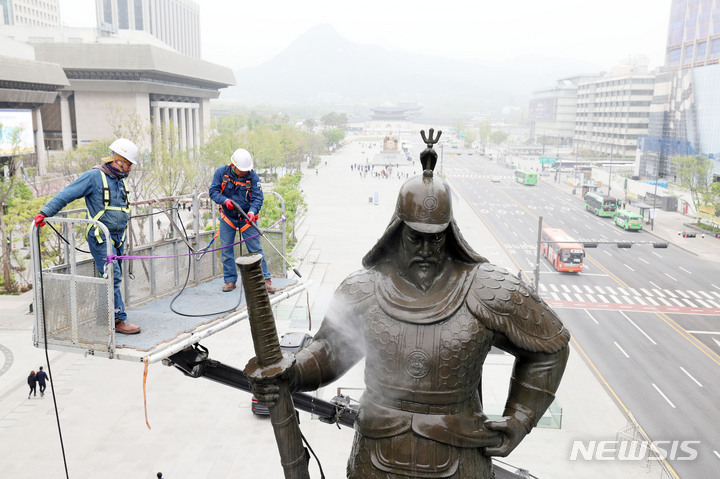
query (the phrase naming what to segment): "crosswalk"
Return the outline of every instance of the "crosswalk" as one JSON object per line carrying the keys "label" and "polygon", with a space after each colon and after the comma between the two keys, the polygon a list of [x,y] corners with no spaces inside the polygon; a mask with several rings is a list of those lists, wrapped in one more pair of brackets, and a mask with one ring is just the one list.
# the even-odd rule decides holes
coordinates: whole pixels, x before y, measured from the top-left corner
{"label": "crosswalk", "polygon": [[618,286],[604,286],[539,284],[539,295],[547,300],[592,303],[609,303],[648,306],[684,307],[697,308],[720,308],[720,292],[672,289],[646,288],[626,288]]}

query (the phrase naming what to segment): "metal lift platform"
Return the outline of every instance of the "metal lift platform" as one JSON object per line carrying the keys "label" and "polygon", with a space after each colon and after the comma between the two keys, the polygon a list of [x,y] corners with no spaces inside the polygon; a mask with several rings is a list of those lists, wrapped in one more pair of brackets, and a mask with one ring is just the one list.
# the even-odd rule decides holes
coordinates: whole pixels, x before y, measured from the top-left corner
{"label": "metal lift platform", "polygon": [[[112,265],[108,264],[102,278],[97,271],[84,243],[83,232],[89,224],[98,225],[109,238],[105,225],[92,220],[74,217],[72,210],[66,215],[47,218],[46,222],[58,229],[67,242],[64,246],[64,263],[44,268],[35,227],[31,227],[35,322],[32,341],[36,347],[69,351],[97,357],[152,363],[165,359],[247,318],[245,298],[240,281],[234,292],[222,292],[223,283],[220,250],[203,255],[187,256],[187,244],[193,245],[196,251],[211,244],[214,231],[203,231],[199,224],[201,196],[169,199],[176,205],[183,199],[192,204],[193,214],[187,211],[188,223],[195,219],[191,234],[183,236],[171,232],[172,217],[151,218],[144,224],[134,224],[135,229],[145,228],[144,234],[150,241],[134,247],[129,255],[145,259],[123,260],[123,296],[129,321],[142,327],[139,334],[127,335],[114,332],[114,309]],[[274,231],[267,231],[261,240],[277,292],[269,297],[272,306],[307,289],[307,282],[287,277],[284,261],[275,255],[268,241],[285,251],[285,228],[278,228]],[[176,207],[171,209],[174,215],[185,213]],[[238,245],[235,256],[242,253]],[[113,251],[108,245],[108,256]],[[128,231],[130,236],[138,232]]]}

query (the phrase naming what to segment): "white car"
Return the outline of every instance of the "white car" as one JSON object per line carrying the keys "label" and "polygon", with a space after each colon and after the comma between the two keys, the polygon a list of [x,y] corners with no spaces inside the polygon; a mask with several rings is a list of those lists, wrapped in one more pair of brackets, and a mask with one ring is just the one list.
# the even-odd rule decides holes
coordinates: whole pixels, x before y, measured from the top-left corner
{"label": "white car", "polygon": [[501,181],[501,177],[499,176],[492,176],[491,179],[492,182],[496,182],[496,183]]}

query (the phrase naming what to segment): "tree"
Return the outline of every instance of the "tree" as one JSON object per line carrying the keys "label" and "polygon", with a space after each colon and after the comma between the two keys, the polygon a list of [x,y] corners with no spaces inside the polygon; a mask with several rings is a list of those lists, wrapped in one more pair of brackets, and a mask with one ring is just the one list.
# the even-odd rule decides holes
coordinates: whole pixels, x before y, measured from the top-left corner
{"label": "tree", "polygon": [[308,132],[312,132],[317,123],[316,122],[313,118],[308,118],[302,121],[304,126]]}
{"label": "tree", "polygon": [[321,119],[322,124],[329,127],[342,128],[346,126],[348,121],[347,114],[343,113],[332,112],[323,116]]}
{"label": "tree", "polygon": [[715,216],[720,218],[720,180],[719,182],[710,183],[707,196],[705,199],[706,204],[712,208]]}
{"label": "tree", "polygon": [[509,135],[505,132],[501,131],[496,131],[491,133],[490,138],[490,142],[497,145],[501,144],[507,140],[508,136]]}
{"label": "tree", "polygon": [[326,130],[322,133],[326,140],[326,145],[329,147],[338,143],[345,137],[345,131],[338,129],[329,129],[331,130]]}
{"label": "tree", "polygon": [[490,136],[492,132],[492,127],[490,121],[486,119],[482,121],[479,127],[479,136],[481,141],[484,145],[489,143],[490,139]]}
{"label": "tree", "polygon": [[687,155],[672,158],[672,162],[676,177],[676,183],[682,188],[689,192],[694,209],[696,213],[711,194],[710,187],[712,179],[713,161],[699,155],[695,156]]}

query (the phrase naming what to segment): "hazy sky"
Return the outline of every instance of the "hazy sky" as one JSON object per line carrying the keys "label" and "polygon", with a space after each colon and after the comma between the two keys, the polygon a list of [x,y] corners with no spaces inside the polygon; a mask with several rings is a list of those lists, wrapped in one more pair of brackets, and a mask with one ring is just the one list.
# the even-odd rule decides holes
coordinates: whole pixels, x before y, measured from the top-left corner
{"label": "hazy sky", "polygon": [[[354,42],[379,45],[390,49],[440,55],[464,59],[505,59],[527,54],[537,54],[586,60],[608,68],[628,56],[642,54],[648,56],[653,67],[663,63],[671,0],[398,0],[364,0],[360,1],[320,0],[196,0],[200,7],[203,58],[235,69],[264,62],[283,50],[295,39],[313,26],[324,23],[332,25],[339,34]],[[95,0],[60,0],[62,21],[70,26],[95,26]]]}

